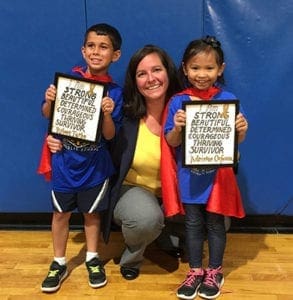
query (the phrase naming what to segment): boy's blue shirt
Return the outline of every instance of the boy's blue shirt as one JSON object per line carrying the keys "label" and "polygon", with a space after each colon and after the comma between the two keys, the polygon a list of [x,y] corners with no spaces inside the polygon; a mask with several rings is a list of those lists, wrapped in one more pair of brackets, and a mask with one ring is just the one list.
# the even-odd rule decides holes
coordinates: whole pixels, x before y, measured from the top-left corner
{"label": "boy's blue shirt", "polygon": [[[97,144],[83,143],[77,143],[73,140],[66,138],[62,138],[63,150],[52,155],[52,186],[54,191],[69,193],[81,191],[93,187],[102,183],[113,174],[115,170],[108,149],[108,142],[102,137]],[[109,82],[107,85],[108,96],[115,102],[115,108],[111,115],[115,125],[116,133],[121,128],[122,114],[122,109],[123,97],[122,88],[113,82]],[[83,77],[80,73],[72,71],[68,74],[78,77]]]}

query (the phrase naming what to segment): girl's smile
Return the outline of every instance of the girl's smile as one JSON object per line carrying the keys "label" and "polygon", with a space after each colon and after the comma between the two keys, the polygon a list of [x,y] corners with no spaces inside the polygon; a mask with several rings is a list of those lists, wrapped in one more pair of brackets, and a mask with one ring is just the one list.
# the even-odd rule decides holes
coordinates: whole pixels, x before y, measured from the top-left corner
{"label": "girl's smile", "polygon": [[208,52],[201,52],[189,59],[189,60],[183,67],[184,73],[191,85],[200,90],[205,90],[213,86],[217,79],[223,73],[225,66],[224,62],[220,67],[217,63],[216,58],[214,51]]}

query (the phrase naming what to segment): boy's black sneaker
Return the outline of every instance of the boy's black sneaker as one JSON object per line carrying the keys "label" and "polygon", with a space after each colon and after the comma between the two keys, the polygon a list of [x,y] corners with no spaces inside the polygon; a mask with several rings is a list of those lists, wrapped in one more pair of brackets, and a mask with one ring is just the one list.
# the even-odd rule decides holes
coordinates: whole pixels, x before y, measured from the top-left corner
{"label": "boy's black sneaker", "polygon": [[104,286],[107,282],[105,271],[105,270],[101,261],[96,257],[85,263],[89,274],[89,284],[92,288],[96,288]]}
{"label": "boy's black sneaker", "polygon": [[220,290],[224,283],[224,278],[221,267],[216,268],[218,269],[213,269],[209,268],[205,270],[205,274],[203,282],[200,287],[198,293],[199,296],[205,299],[213,299],[217,298],[220,294]]}
{"label": "boy's black sneaker", "polygon": [[66,278],[68,274],[66,265],[60,265],[55,261],[53,261],[50,266],[50,268],[47,276],[43,282],[42,281],[41,290],[44,292],[53,292],[57,291],[60,287],[62,281]]}
{"label": "boy's black sneaker", "polygon": [[192,269],[190,269],[185,279],[178,289],[176,294],[178,298],[183,299],[193,299],[196,297],[198,288],[199,288],[204,276],[204,272],[202,269],[198,271],[196,271]]}

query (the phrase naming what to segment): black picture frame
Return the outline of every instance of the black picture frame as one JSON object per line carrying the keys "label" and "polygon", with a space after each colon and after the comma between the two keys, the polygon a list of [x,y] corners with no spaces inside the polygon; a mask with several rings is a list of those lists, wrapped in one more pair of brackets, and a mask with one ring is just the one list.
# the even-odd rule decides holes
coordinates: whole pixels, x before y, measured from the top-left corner
{"label": "black picture frame", "polygon": [[50,116],[48,132],[51,134],[69,138],[78,141],[90,143],[97,143],[101,134],[101,125],[102,119],[101,106],[102,98],[106,96],[107,92],[107,86],[103,83],[58,72],[55,72],[54,83],[57,89],[56,98],[52,103],[51,116]]}
{"label": "black picture frame", "polygon": [[183,134],[182,149],[183,159],[182,163],[183,167],[198,168],[236,167],[238,162],[238,142],[235,124],[236,117],[239,111],[239,99],[232,100],[186,101],[183,102],[183,109],[186,113],[186,125],[183,129]]}

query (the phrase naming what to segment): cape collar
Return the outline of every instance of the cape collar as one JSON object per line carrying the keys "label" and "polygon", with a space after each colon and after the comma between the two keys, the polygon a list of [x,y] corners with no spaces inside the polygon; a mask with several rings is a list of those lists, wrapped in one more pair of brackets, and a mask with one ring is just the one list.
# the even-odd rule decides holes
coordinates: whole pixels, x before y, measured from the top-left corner
{"label": "cape collar", "polygon": [[108,83],[113,82],[112,78],[111,76],[107,74],[103,75],[93,75],[85,71],[83,67],[79,66],[77,66],[73,68],[72,71],[78,73],[82,75],[82,77],[96,81],[98,81],[104,83]]}
{"label": "cape collar", "polygon": [[180,91],[179,95],[186,94],[191,96],[195,96],[201,99],[206,100],[210,100],[217,94],[218,94],[221,89],[219,87],[213,86],[206,90],[200,90],[196,88],[193,87],[187,88],[181,92]]}

